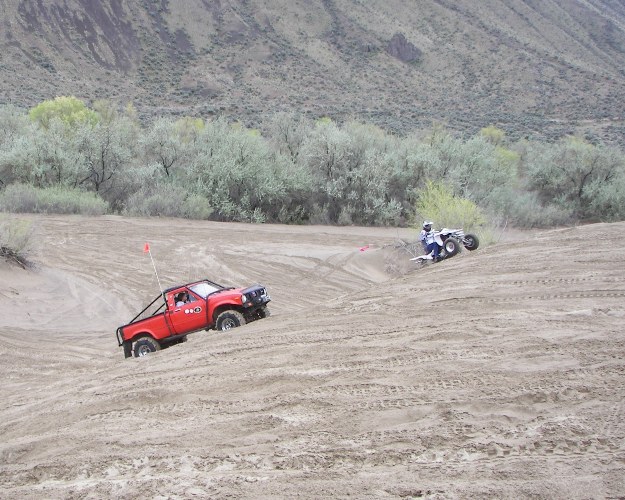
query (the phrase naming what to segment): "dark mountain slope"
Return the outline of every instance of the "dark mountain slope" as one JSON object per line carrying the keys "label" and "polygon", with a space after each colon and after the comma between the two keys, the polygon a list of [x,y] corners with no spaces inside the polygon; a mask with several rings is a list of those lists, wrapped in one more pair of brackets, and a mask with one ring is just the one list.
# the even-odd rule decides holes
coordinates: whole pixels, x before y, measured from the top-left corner
{"label": "dark mountain slope", "polygon": [[538,134],[552,137],[565,133],[580,132],[617,142],[622,137],[625,95],[625,6],[620,1],[526,0],[431,0],[415,1],[393,0],[242,0],[222,1],[114,0],[108,3],[91,0],[3,0],[0,40],[1,102],[29,106],[54,96],[72,94],[89,101],[104,98],[124,103],[132,101],[143,116],[170,114],[208,116],[219,113],[255,126],[274,111],[298,111],[315,117],[328,115],[340,120],[351,116],[399,131],[430,126],[435,121],[461,131],[472,132],[485,125],[496,124],[514,135]]}

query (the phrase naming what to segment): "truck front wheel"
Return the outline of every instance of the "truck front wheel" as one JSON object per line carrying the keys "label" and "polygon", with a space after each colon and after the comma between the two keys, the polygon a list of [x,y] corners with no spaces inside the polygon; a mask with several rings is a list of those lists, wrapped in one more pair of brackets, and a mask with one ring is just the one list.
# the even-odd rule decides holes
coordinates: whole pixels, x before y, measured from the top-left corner
{"label": "truck front wheel", "polygon": [[245,319],[243,315],[237,311],[233,310],[227,310],[219,314],[216,321],[216,329],[222,331],[227,330],[244,325],[246,323]]}
{"label": "truck front wheel", "polygon": [[135,342],[133,351],[135,357],[141,357],[160,350],[160,344],[152,338],[148,337],[143,337]]}

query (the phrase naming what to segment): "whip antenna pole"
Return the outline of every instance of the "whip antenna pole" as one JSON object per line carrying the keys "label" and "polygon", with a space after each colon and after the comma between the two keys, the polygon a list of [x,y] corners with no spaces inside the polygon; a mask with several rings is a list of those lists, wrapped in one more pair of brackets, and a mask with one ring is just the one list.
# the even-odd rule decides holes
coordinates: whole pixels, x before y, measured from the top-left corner
{"label": "whip antenna pole", "polygon": [[148,253],[150,256],[153,266],[161,294],[163,294],[163,290],[157,271],[154,260],[151,253],[149,244],[147,241],[144,246],[144,253]]}

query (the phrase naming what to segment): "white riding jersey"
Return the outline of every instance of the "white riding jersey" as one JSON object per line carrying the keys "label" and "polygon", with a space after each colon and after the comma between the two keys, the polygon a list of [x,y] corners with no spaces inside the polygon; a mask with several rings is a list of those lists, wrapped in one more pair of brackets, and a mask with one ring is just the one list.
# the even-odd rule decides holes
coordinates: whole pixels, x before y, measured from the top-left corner
{"label": "white riding jersey", "polygon": [[428,245],[434,242],[435,238],[434,231],[430,230],[432,231],[427,232],[423,230],[422,229],[420,239],[426,243]]}

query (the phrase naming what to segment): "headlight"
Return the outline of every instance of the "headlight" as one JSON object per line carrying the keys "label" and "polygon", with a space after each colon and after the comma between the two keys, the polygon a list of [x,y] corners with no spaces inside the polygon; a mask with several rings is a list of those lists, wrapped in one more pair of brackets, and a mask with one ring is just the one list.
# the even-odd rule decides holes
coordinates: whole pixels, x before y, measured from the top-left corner
{"label": "headlight", "polygon": [[244,294],[241,295],[241,300],[242,304],[245,304],[248,300],[247,296]]}

